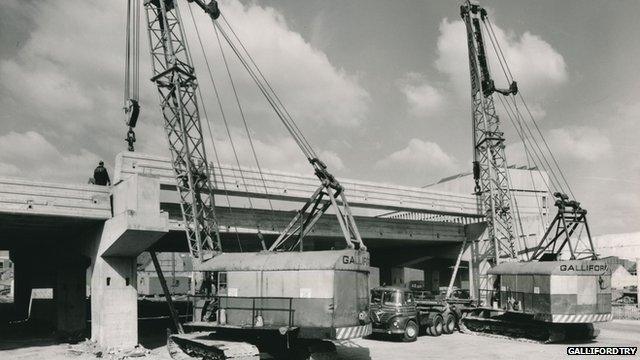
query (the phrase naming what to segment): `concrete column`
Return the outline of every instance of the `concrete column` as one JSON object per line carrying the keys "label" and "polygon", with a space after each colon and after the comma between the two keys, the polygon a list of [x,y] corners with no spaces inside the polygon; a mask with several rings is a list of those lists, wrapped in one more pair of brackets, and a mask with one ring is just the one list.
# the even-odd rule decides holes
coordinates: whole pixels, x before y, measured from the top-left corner
{"label": "concrete column", "polygon": [[91,286],[91,310],[92,318],[91,329],[92,339],[103,347],[126,348],[135,346],[138,342],[137,280],[136,257],[97,257],[92,267]]}
{"label": "concrete column", "polygon": [[160,187],[157,178],[140,174],[134,174],[122,181],[112,189],[114,200],[114,217],[107,220],[95,236],[93,248],[88,251],[91,258],[91,338],[101,346],[108,348],[129,348],[138,344],[137,277],[136,259],[138,255],[150,247],[168,231],[168,214],[160,212]]}
{"label": "concrete column", "polygon": [[86,270],[87,264],[76,261],[68,261],[57,271],[54,289],[54,298],[57,316],[56,325],[58,336],[65,337],[78,337],[82,335],[86,328]]}
{"label": "concrete column", "polygon": [[24,320],[29,318],[29,314],[31,301],[32,281],[32,270],[29,265],[28,259],[24,258],[17,258],[12,256],[12,261],[14,261],[14,320]]}

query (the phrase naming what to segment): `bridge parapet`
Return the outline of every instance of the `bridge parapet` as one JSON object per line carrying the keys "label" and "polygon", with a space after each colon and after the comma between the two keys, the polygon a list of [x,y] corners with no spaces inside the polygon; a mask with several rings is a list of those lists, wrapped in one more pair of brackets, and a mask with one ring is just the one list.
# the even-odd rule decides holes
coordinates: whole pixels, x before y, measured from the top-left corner
{"label": "bridge parapet", "polygon": [[68,217],[100,220],[111,218],[111,213],[109,197],[111,190],[107,187],[87,184],[83,185],[35,181],[24,179],[0,178],[0,213],[19,215],[35,215]]}
{"label": "bridge parapet", "polygon": [[[402,211],[465,218],[479,220],[483,215],[478,214],[475,196],[431,190],[418,187],[412,187],[345,179],[341,179],[341,183],[344,187],[352,207],[356,207],[383,210],[392,213]],[[213,181],[219,193],[231,196],[247,196],[288,201],[305,201],[319,186],[317,177],[310,175],[303,175],[263,169],[262,174],[255,168],[223,165],[219,167],[212,164],[213,172]],[[117,155],[115,173],[116,181],[136,173],[158,176],[162,188],[166,190],[175,190],[175,181],[171,164],[168,158],[128,152],[124,152]]]}

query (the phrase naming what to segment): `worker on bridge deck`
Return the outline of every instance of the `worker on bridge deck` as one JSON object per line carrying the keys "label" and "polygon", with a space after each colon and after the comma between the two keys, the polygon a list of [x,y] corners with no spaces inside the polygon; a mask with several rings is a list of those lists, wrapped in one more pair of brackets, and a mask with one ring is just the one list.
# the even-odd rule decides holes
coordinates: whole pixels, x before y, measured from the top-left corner
{"label": "worker on bridge deck", "polygon": [[98,165],[94,171],[94,180],[96,185],[101,185],[105,186],[107,185],[111,185],[111,183],[107,170],[104,166],[104,162],[101,160]]}

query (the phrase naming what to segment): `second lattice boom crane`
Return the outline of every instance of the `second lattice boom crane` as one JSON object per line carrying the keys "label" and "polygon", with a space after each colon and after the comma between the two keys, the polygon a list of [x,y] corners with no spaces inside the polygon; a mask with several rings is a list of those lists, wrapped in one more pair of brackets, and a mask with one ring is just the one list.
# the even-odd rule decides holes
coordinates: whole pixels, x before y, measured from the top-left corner
{"label": "second lattice boom crane", "polygon": [[[512,74],[486,10],[476,3],[467,0],[459,10],[466,27],[471,83],[474,158],[473,173],[479,210],[484,213],[487,225],[486,236],[471,245],[471,262],[473,270],[474,297],[478,303],[478,314],[486,315],[489,307],[496,315],[488,322],[481,316],[465,317],[465,324],[471,329],[487,329],[493,326],[519,336],[532,336],[542,339],[559,340],[569,335],[590,338],[598,334],[591,323],[610,320],[611,316],[610,270],[604,262],[598,260],[586,218],[587,211],[576,200],[572,200],[563,192],[572,190],[536,123]],[[551,185],[540,175],[548,190],[556,199],[557,214],[537,244],[528,246],[526,236],[518,236],[518,224],[521,235],[525,233],[515,197],[512,192],[505,151],[505,140],[494,100],[495,93],[506,114],[522,141],[527,159],[535,163],[535,169],[545,170],[549,173]],[[490,45],[509,86],[505,89],[498,89],[491,75],[486,43]],[[525,119],[519,108],[526,109],[530,120]],[[583,229],[586,233],[587,242],[581,236]],[[535,188],[536,182],[531,175],[531,184]]]}

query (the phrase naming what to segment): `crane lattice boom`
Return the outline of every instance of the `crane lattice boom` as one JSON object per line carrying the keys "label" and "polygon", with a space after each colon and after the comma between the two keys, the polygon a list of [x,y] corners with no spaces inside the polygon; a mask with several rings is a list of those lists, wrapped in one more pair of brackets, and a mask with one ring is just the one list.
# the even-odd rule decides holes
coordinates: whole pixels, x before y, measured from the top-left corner
{"label": "crane lattice boom", "polygon": [[461,15],[466,27],[471,81],[473,152],[473,172],[478,203],[478,209],[485,214],[487,226],[486,236],[472,245],[472,261],[474,265],[475,290],[487,287],[486,270],[504,260],[516,260],[515,237],[515,225],[511,207],[511,199],[503,133],[500,128],[500,120],[496,112],[493,95],[497,91],[505,95],[517,91],[515,81],[509,90],[496,89],[489,71],[480,21],[487,15],[485,10],[478,5],[468,2],[461,6]]}
{"label": "crane lattice boom", "polygon": [[221,247],[214,205],[213,186],[211,180],[211,171],[206,155],[196,95],[197,82],[193,65],[186,46],[186,42],[179,11],[173,0],[145,0],[145,7],[153,71],[152,81],[156,83],[160,97],[161,107],[164,119],[164,126],[168,140],[172,161],[189,248],[192,257],[206,259],[221,251]]}
{"label": "crane lattice boom", "polygon": [[[474,178],[481,211],[485,213],[488,229],[488,238],[491,243],[480,255],[479,261],[491,259],[495,264],[506,258],[512,259],[516,257],[514,229],[514,221],[511,209],[511,203],[503,133],[500,129],[500,120],[496,112],[493,95],[497,90],[490,76],[480,24],[481,18],[485,14],[485,10],[476,5],[467,3],[461,7],[461,15],[466,25],[468,44],[471,81],[472,111],[474,151]],[[511,90],[517,91],[513,85]]]}

